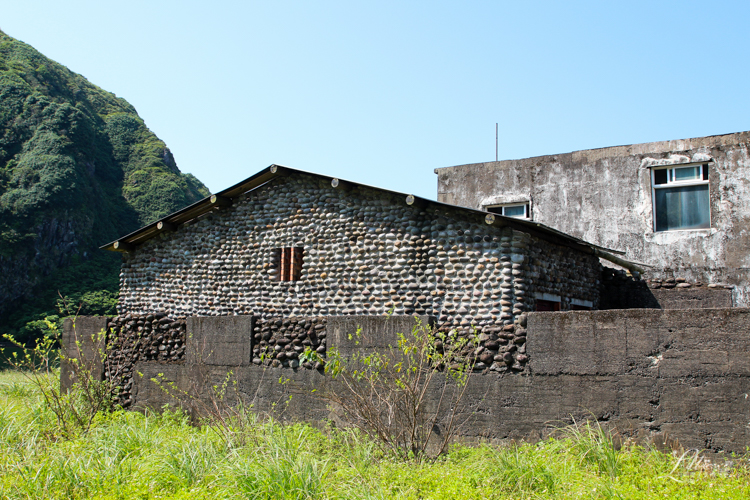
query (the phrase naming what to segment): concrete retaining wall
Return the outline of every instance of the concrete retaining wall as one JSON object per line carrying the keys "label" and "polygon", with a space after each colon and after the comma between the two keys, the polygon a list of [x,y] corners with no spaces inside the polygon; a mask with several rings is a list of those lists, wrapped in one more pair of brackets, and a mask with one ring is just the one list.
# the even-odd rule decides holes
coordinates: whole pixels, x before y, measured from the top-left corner
{"label": "concrete retaining wall", "polygon": [[[495,440],[540,438],[553,427],[592,416],[615,427],[624,434],[661,441],[675,439],[684,446],[718,452],[744,452],[750,444],[748,429],[750,418],[750,309],[673,310],[650,309],[583,312],[529,313],[527,320],[527,369],[517,372],[476,371],[471,377],[463,411],[472,421],[463,431],[466,438]],[[170,399],[151,379],[158,376],[197,396],[208,398],[207,388],[222,382],[230,370],[238,383],[229,398],[240,397],[260,411],[272,412],[291,419],[314,420],[330,416],[326,404],[317,394],[331,387],[331,381],[321,370],[252,364],[252,318],[189,318],[188,330],[188,357],[184,364],[138,361],[133,368],[144,377],[133,377],[132,398],[137,406],[159,407]],[[413,317],[328,317],[326,341],[328,350],[335,345],[344,351],[361,348],[369,349],[394,342],[396,333],[410,330]],[[199,362],[191,356],[191,342],[211,347],[210,362]],[[368,341],[354,346],[347,333],[354,334],[360,325]],[[98,328],[101,321],[79,322],[78,326]]]}
{"label": "concrete retaining wall", "polygon": [[602,282],[601,299],[598,310],[651,308],[662,309],[693,309],[726,308],[735,306],[732,294],[734,286],[728,285],[707,284],[699,282],[691,283],[683,279],[651,280],[635,279],[621,271],[608,268],[604,268],[602,274]]}
{"label": "concrete retaining wall", "polygon": [[[78,317],[74,320],[66,319],[63,326],[63,333],[61,345],[61,386],[62,390],[68,390],[75,381],[77,370],[82,368],[91,371],[95,380],[102,380],[104,376],[104,368],[101,357],[105,347],[105,338],[101,333],[107,329],[107,317]],[[68,361],[67,360],[78,359],[78,364]]]}

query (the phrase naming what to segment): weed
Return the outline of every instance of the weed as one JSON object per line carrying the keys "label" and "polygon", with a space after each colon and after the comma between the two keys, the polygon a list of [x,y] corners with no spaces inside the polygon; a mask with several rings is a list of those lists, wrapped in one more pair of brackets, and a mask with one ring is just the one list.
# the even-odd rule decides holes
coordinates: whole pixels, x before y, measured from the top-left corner
{"label": "weed", "polygon": [[597,420],[586,420],[584,424],[579,424],[574,421],[572,425],[563,430],[563,434],[568,436],[572,439],[576,451],[582,462],[595,466],[599,472],[607,474],[613,478],[618,475],[621,465],[621,455],[616,448],[614,440],[614,430],[606,431]]}
{"label": "weed", "polygon": [[[116,391],[115,382],[111,379],[101,380],[97,373],[102,363],[106,363],[106,332],[102,331],[88,339],[79,339],[75,327],[76,317],[69,318],[73,338],[73,344],[78,352],[76,357],[70,357],[57,351],[61,341],[59,330],[53,322],[45,320],[48,330],[44,336],[35,340],[32,347],[28,347],[10,335],[3,336],[15,347],[9,358],[9,364],[25,377],[42,396],[48,408],[54,413],[61,433],[66,436],[70,436],[80,431],[88,431],[96,415],[113,409],[113,397]],[[59,378],[51,374],[58,369],[60,362],[67,363],[71,370],[72,386],[66,391],[61,387]],[[107,372],[118,373],[120,368],[116,366],[107,366]]]}

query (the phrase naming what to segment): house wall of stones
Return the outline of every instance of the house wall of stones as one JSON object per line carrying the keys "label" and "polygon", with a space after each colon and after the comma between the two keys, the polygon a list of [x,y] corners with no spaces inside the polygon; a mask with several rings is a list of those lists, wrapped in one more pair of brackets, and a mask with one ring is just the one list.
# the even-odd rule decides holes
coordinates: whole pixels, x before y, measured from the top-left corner
{"label": "house wall of stones", "polygon": [[[513,338],[514,323],[530,303],[526,302],[527,287],[567,289],[566,281],[581,289],[580,276],[589,277],[588,270],[571,270],[571,256],[581,252],[535,239],[511,228],[487,225],[482,216],[446,207],[421,208],[407,205],[403,198],[369,188],[336,189],[317,177],[295,174],[278,178],[240,197],[231,207],[218,210],[176,230],[147,241],[125,257],[121,272],[120,314],[168,313],[172,317],[254,315],[262,322],[280,318],[355,315],[434,315],[441,330],[457,329],[461,335],[486,332],[485,340],[492,343],[500,330]],[[304,247],[304,257],[300,281],[279,282],[274,250],[284,247]],[[488,367],[498,360],[498,368],[516,363],[512,360],[501,361],[503,352],[485,352]],[[599,289],[593,277],[587,292],[593,297]],[[589,258],[581,253],[577,261],[589,266]]]}
{"label": "house wall of stones", "polygon": [[571,310],[571,300],[576,299],[580,301],[590,302],[592,309],[597,309],[599,305],[600,282],[602,273],[602,267],[597,257],[591,254],[573,252],[568,248],[557,245],[546,244],[533,237],[527,237],[528,263],[522,266],[528,291],[526,297],[528,310],[534,311],[537,294],[548,294],[560,297],[560,310]]}

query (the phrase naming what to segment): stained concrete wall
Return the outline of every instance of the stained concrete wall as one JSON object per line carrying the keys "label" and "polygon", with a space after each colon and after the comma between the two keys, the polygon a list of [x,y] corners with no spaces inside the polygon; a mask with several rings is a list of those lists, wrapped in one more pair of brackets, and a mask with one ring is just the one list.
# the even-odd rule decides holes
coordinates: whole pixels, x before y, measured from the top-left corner
{"label": "stained concrete wall", "polygon": [[[653,278],[684,278],[690,282],[716,283],[736,285],[733,292],[735,305],[743,307],[750,305],[750,233],[746,229],[750,223],[750,131],[735,134],[604,148],[548,156],[438,168],[438,201],[478,209],[493,205],[522,201],[530,201],[533,220],[596,244],[626,252],[625,258],[655,266],[647,275]],[[653,232],[650,166],[680,164],[690,162],[709,162],[709,188],[711,211],[711,228],[702,230]]]}
{"label": "stained concrete wall", "polygon": [[106,342],[107,317],[92,317],[80,316],[75,318],[67,318],[63,324],[63,332],[61,344],[61,386],[62,390],[68,390],[76,380],[76,374],[78,370],[83,369],[89,371],[95,380],[103,380],[104,374],[104,358]]}
{"label": "stained concrete wall", "polygon": [[652,293],[662,309],[693,309],[716,308],[728,308],[733,306],[731,290],[723,289],[697,288],[690,289],[651,289]]}
{"label": "stained concrete wall", "polygon": [[[400,316],[383,317],[373,316],[341,316],[329,318],[328,326],[328,338],[331,346],[335,347],[343,356],[349,356],[359,350],[370,351],[383,348],[389,345],[396,346],[399,339],[399,334],[409,334],[416,323],[412,317]],[[436,322],[434,317],[422,316],[417,318],[419,323],[426,326],[432,326]]]}
{"label": "stained concrete wall", "polygon": [[254,317],[242,315],[210,318],[200,317],[191,317],[187,319],[187,330],[189,334],[187,341],[187,364],[204,364],[214,366],[248,366],[251,362],[253,351],[253,341]]}
{"label": "stained concrete wall", "polygon": [[[748,424],[750,420],[750,360],[746,357],[750,344],[750,309],[705,309],[701,310],[642,310],[569,313],[533,313],[528,318],[529,337],[527,349],[531,354],[530,369],[535,387],[535,405],[548,403],[547,418],[564,418],[566,412],[575,414],[584,409],[636,434],[665,433],[679,440],[683,446],[708,450],[743,452],[750,443]],[[563,396],[546,394],[545,387],[560,391]],[[571,403],[579,405],[574,412]]]}
{"label": "stained concrete wall", "polygon": [[[244,350],[245,355],[238,357],[233,347],[225,342],[226,338],[242,338],[251,317],[246,317],[236,324],[240,327],[234,333],[228,327],[230,318],[215,317],[189,318],[188,325],[200,326],[200,335],[188,335],[188,353],[209,351],[212,359],[227,359],[226,365],[200,363],[189,354],[186,363],[182,365],[142,362],[136,364],[136,370],[144,375],[133,386],[137,406],[159,408],[165,404],[178,402],[187,403],[184,394],[177,394],[175,399],[162,389],[173,385],[179,387],[190,397],[209,402],[216,399],[211,387],[221,387],[226,381],[227,373],[231,371],[235,382],[225,394],[230,403],[239,398],[259,412],[270,413],[278,417],[306,421],[317,421],[331,416],[327,402],[318,396],[328,389],[332,382],[321,370],[306,369],[298,365],[293,368],[279,364],[259,365],[250,364],[252,351]],[[326,350],[336,346],[345,357],[357,349],[369,350],[397,344],[399,333],[409,333],[415,324],[413,316],[343,316],[327,318]],[[425,325],[434,323],[434,318],[424,316],[419,319]],[[191,404],[188,400],[186,407],[200,410],[202,405]],[[159,379],[161,383],[154,383],[151,379]],[[210,342],[215,337],[220,343]],[[231,356],[231,360],[220,356]]]}
{"label": "stained concrete wall", "polygon": [[665,281],[635,279],[621,271],[614,271],[604,267],[602,275],[602,288],[599,309],[603,310],[620,309],[650,308],[661,309],[695,309],[726,308],[733,307],[732,286],[708,285],[701,283],[678,282],[673,279]]}
{"label": "stained concrete wall", "polygon": [[[746,355],[750,349],[750,309],[675,310],[579,311],[551,313],[529,313],[526,323],[528,368],[521,372],[475,371],[471,377],[461,414],[470,420],[462,432],[464,438],[497,441],[512,439],[540,439],[555,427],[593,417],[618,429],[624,435],[660,441],[675,440],[687,448],[705,449],[711,452],[744,452],[750,444],[750,361]],[[200,363],[168,364],[155,361],[138,361],[134,369],[144,376],[134,378],[132,393],[137,406],[160,407],[171,399],[152,379],[162,374],[163,386],[171,382],[204,401],[210,401],[210,386],[220,386],[230,371],[237,382],[227,393],[228,402],[240,397],[257,410],[282,417],[309,421],[330,417],[328,406],[318,395],[336,386],[321,370],[249,365],[249,351],[240,359],[230,353],[232,364],[223,365]],[[327,348],[335,346],[347,351],[395,342],[396,333],[408,331],[414,322],[412,317],[338,318],[328,318]],[[248,327],[237,322],[238,330],[232,332],[226,318],[200,318],[201,336],[209,345],[214,334],[217,340],[214,350],[235,350],[236,343],[228,341],[244,334]],[[354,346],[346,333],[362,324],[368,341]],[[440,386],[431,389],[429,404],[436,405]]]}

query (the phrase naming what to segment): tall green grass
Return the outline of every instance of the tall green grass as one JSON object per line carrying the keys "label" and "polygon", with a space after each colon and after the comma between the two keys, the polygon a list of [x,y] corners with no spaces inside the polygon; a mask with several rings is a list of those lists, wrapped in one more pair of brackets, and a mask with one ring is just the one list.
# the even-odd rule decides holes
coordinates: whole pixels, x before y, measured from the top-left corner
{"label": "tall green grass", "polygon": [[742,458],[731,469],[710,468],[695,454],[672,455],[631,445],[615,446],[611,436],[596,424],[571,427],[556,439],[503,446],[456,446],[441,460],[419,463],[402,461],[383,453],[377,444],[352,431],[280,423],[256,418],[252,413],[240,414],[227,433],[208,424],[194,427],[184,413],[168,410],[158,413],[116,412],[98,417],[89,432],[63,439],[55,419],[31,385],[18,373],[4,372],[0,374],[0,498],[147,499],[157,498],[224,499],[258,498],[263,499],[454,499],[661,498],[750,498],[750,474]]}

